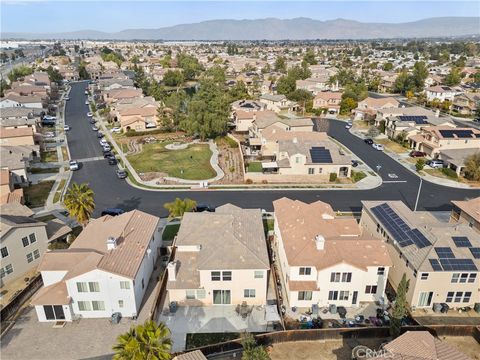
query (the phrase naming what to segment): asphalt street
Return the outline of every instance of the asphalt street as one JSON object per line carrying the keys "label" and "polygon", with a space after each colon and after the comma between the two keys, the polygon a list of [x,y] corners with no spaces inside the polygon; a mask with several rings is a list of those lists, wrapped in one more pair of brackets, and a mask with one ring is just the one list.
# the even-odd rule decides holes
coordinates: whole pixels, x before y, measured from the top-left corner
{"label": "asphalt street", "polygon": [[[385,154],[372,148],[346,130],[342,121],[329,120],[327,133],[346,146],[373,169],[380,165],[380,175],[385,182],[379,187],[371,190],[247,190],[236,190],[222,191],[214,190],[182,191],[150,191],[132,187],[124,181],[117,178],[115,172],[116,166],[109,166],[106,160],[91,161],[83,163],[80,169],[73,174],[72,181],[79,183],[87,182],[95,193],[96,210],[94,215],[98,216],[105,207],[118,207],[126,210],[137,209],[161,216],[166,216],[167,212],[163,207],[164,202],[172,201],[175,197],[195,199],[198,203],[219,206],[226,203],[230,203],[247,208],[261,208],[269,211],[273,210],[272,203],[276,198],[287,197],[307,202],[320,200],[331,204],[335,210],[346,211],[360,211],[362,200],[403,200],[410,208],[414,206],[420,181],[418,177]],[[92,129],[87,117],[88,107],[85,103],[86,97],[84,93],[87,84],[83,83],[71,83],[72,89],[66,107],[66,123],[72,127],[68,135],[68,142],[72,159],[81,159],[102,156],[102,151],[95,133]],[[424,180],[417,210],[448,211],[451,207],[450,201],[467,199],[480,196],[480,190],[459,189],[441,186]],[[394,179],[387,174],[394,174],[398,177]]]}

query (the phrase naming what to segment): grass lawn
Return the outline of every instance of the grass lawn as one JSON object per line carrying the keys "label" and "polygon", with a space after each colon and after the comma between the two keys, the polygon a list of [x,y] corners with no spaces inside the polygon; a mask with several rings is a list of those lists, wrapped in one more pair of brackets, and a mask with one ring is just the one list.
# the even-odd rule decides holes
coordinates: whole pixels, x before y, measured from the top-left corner
{"label": "grass lawn", "polygon": [[260,162],[249,162],[247,168],[247,172],[261,172],[263,171],[262,167],[262,163]]}
{"label": "grass lawn", "polygon": [[44,174],[53,173],[57,173],[59,172],[59,168],[55,167],[56,168],[29,168],[29,172],[32,174]]}
{"label": "grass lawn", "polygon": [[208,145],[190,145],[187,149],[177,150],[171,150],[165,149],[165,143],[156,143],[152,144],[145,144],[141,153],[127,157],[132,165],[139,173],[156,172],[162,172],[168,174],[168,176],[191,180],[205,180],[214,177],[216,174],[210,164],[210,159],[212,155]]}
{"label": "grass lawn", "polygon": [[55,151],[42,152],[41,155],[41,162],[54,162],[58,161],[58,157],[56,149]]}
{"label": "grass lawn", "polygon": [[379,143],[389,150],[399,154],[404,153],[409,151],[410,150],[406,148],[400,145],[400,144],[388,139],[378,139],[380,140],[375,140],[374,139],[375,143]]}
{"label": "grass lawn", "polygon": [[62,149],[63,160],[66,161],[69,159],[67,149],[65,146],[62,146],[61,151]]}
{"label": "grass lawn", "polygon": [[241,338],[241,333],[188,333],[186,339],[186,349],[190,349],[194,348],[228,341],[236,339]]}
{"label": "grass lawn", "polygon": [[32,208],[44,206],[49,194],[52,187],[55,181],[44,181],[37,184],[24,188],[24,194],[26,205]]}
{"label": "grass lawn", "polygon": [[180,224],[176,224],[172,225],[168,225],[166,226],[162,235],[162,240],[166,241],[173,240],[174,238],[177,234],[179,230],[180,226]]}

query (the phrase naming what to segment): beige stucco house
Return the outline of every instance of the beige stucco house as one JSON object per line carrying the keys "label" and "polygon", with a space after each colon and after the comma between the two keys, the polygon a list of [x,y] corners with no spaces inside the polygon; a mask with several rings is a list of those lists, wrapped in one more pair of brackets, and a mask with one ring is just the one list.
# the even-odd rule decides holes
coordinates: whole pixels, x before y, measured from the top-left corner
{"label": "beige stucco house", "polygon": [[35,144],[34,137],[34,131],[33,127],[4,128],[2,126],[0,129],[0,145],[5,146],[31,146]]}
{"label": "beige stucco house", "polygon": [[479,197],[468,200],[460,201],[452,201],[453,206],[450,218],[450,222],[455,223],[462,223],[466,224],[473,229],[479,233],[480,233],[480,197]]}
{"label": "beige stucco house", "polygon": [[313,108],[316,109],[321,109],[319,108],[327,109],[328,112],[335,113],[339,112],[342,95],[342,92],[333,92],[328,91],[324,92],[319,92],[313,100]]}

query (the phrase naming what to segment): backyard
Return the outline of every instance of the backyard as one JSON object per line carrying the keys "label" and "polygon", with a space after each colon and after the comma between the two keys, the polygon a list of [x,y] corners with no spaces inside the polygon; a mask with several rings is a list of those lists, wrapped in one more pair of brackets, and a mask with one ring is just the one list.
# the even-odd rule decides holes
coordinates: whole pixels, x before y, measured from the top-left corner
{"label": "backyard", "polygon": [[37,184],[24,188],[24,194],[26,205],[32,208],[44,206],[47,199],[50,191],[55,181],[44,181]]}
{"label": "backyard", "polygon": [[156,172],[165,174],[165,176],[175,177],[190,180],[205,180],[215,177],[216,174],[210,164],[210,160],[212,153],[207,145],[201,144],[190,145],[187,149],[169,150],[165,148],[166,143],[152,143],[148,144],[144,144],[141,152],[133,155],[128,156],[128,159],[137,172],[142,173]]}

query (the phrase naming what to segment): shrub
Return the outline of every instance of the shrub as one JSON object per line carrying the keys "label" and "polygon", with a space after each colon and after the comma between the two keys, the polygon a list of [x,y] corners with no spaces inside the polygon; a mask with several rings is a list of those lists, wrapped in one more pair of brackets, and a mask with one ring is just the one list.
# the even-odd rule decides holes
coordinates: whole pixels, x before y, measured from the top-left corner
{"label": "shrub", "polygon": [[263,181],[262,179],[262,184],[268,184],[268,181],[264,179]]}
{"label": "shrub", "polygon": [[131,130],[127,131],[125,135],[128,137],[142,136],[147,135],[153,135],[158,134],[166,132],[165,131],[161,129],[154,129],[156,130],[144,131],[139,131]]}
{"label": "shrub", "polygon": [[367,176],[364,172],[361,171],[357,172],[353,170],[351,172],[351,177],[354,182],[357,182],[361,180]]}
{"label": "shrub", "polygon": [[378,136],[380,132],[379,129],[374,126],[370,127],[367,133],[367,136],[373,138],[377,137]]}
{"label": "shrub", "polygon": [[229,170],[231,173],[235,172],[235,167],[234,166],[230,166]]}
{"label": "shrub", "polygon": [[329,177],[329,181],[331,182],[335,182],[337,178],[337,174],[335,173],[330,173]]}
{"label": "shrub", "polygon": [[245,182],[247,184],[253,184],[253,180],[251,179],[246,179]]}
{"label": "shrub", "polygon": [[419,171],[423,170],[423,169],[425,165],[425,160],[423,159],[418,159],[415,165],[417,171]]}
{"label": "shrub", "polygon": [[451,178],[457,179],[458,177],[457,173],[453,170],[449,168],[442,168],[441,170],[443,174]]}

